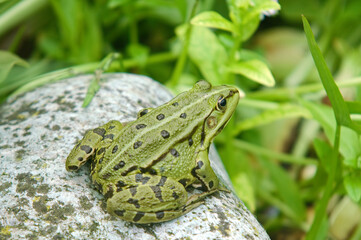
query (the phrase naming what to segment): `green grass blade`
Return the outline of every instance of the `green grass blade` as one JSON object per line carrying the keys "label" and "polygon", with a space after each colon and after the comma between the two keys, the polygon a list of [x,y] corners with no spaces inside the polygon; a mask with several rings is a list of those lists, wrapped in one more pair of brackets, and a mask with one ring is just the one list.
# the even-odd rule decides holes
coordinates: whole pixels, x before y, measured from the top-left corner
{"label": "green grass blade", "polygon": [[337,123],[341,125],[347,126],[351,126],[352,124],[348,108],[336,84],[335,83],[331,73],[327,66],[327,65],[318,46],[316,42],[310,26],[306,18],[302,15],[303,26],[304,24],[304,29],[307,39],[309,47],[317,69],[323,85],[329,98],[333,108]]}

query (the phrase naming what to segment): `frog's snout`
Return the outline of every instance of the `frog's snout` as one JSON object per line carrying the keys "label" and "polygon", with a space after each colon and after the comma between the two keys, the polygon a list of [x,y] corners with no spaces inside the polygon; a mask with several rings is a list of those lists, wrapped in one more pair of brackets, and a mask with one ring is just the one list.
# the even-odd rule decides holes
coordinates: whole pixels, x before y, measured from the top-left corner
{"label": "frog's snout", "polygon": [[245,95],[245,93],[241,90],[239,88],[235,88],[231,90],[230,89],[229,96],[234,96],[232,95],[238,94],[239,98],[240,99],[244,97]]}
{"label": "frog's snout", "polygon": [[240,99],[244,97],[245,97],[245,93],[241,90],[239,88],[235,88],[235,89],[238,93]]}

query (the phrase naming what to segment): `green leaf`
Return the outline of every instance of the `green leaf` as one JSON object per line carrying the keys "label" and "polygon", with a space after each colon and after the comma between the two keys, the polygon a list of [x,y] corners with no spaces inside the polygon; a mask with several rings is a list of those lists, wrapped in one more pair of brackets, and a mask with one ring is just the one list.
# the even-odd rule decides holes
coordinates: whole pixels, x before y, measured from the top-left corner
{"label": "green leaf", "polygon": [[327,173],[330,173],[330,168],[329,159],[331,158],[332,152],[332,148],[330,145],[323,141],[319,139],[314,139],[313,143],[318,157],[320,159],[322,167],[326,170]]}
{"label": "green leaf", "polygon": [[[347,164],[355,163],[354,167],[356,167],[357,158],[361,155],[361,147],[360,149],[361,143],[360,138],[356,132],[348,128],[343,127],[341,132],[340,143],[340,152],[344,158],[344,163],[349,163]],[[329,141],[333,142],[335,136],[336,122],[333,116],[333,112],[331,108],[327,106],[309,102],[303,101],[300,102],[309,110],[315,120],[316,120],[320,123],[324,130]]]}
{"label": "green leaf", "polygon": [[102,73],[107,71],[109,69],[112,62],[120,58],[122,56],[118,53],[110,53],[101,61],[98,67],[95,71],[95,76],[92,80],[87,90],[86,96],[84,99],[82,106],[83,108],[89,105],[92,99],[100,88],[100,82]]}
{"label": "green leaf", "polygon": [[343,183],[348,194],[353,201],[358,202],[361,198],[361,180],[360,176],[361,172],[359,171],[354,171],[349,175],[345,176],[344,181]]}
{"label": "green leaf", "polygon": [[279,166],[273,162],[259,158],[260,161],[264,168],[268,170],[270,174],[276,189],[277,189],[281,199],[292,211],[291,216],[293,218],[299,223],[303,221],[305,217],[305,207],[300,194],[298,187],[293,179]]}
{"label": "green leaf", "polygon": [[246,41],[256,30],[258,26],[261,19],[260,16],[264,11],[275,10],[280,9],[280,5],[276,2],[268,0],[245,1],[243,0],[240,1],[234,0],[229,1],[230,17],[232,21],[237,28],[237,31],[241,37],[242,41]]}
{"label": "green leaf", "polygon": [[[191,60],[197,65],[205,79],[215,85],[220,84],[224,84],[225,67],[228,57],[225,49],[219,41],[216,36],[212,31],[207,28],[193,26],[190,39],[188,50],[188,54]],[[177,29],[177,34],[182,37],[185,32],[185,28],[183,27]]]}
{"label": "green leaf", "polygon": [[191,21],[191,24],[198,26],[208,27],[225,30],[231,32],[236,33],[237,35],[238,32],[233,23],[226,19],[218,13],[213,11],[209,11],[207,12],[203,12],[194,17]]}
{"label": "green leaf", "polygon": [[88,106],[98,90],[100,89],[100,83],[99,85],[100,79],[100,74],[101,74],[99,70],[99,73],[96,73],[94,78],[92,79],[88,88],[87,91],[86,95],[83,102],[82,107],[84,108]]}
{"label": "green leaf", "polygon": [[239,197],[242,201],[244,201],[248,208],[252,211],[254,211],[256,207],[255,194],[250,180],[247,175],[248,174],[242,173],[241,173],[236,176],[232,178],[232,181],[236,192]]}
{"label": "green leaf", "polygon": [[28,63],[22,59],[10,52],[0,50],[0,83],[1,83],[5,80],[8,75],[10,71],[16,64],[24,67],[28,67]]}
{"label": "green leaf", "polygon": [[310,26],[306,18],[302,15],[303,26],[304,24],[304,29],[307,39],[309,47],[317,69],[323,85],[329,98],[333,108],[337,123],[344,126],[350,127],[353,125],[350,116],[348,108],[336,84],[335,83],[330,71],[327,66],[327,65],[317,44],[314,37]]}
{"label": "green leaf", "polygon": [[248,11],[244,19],[244,24],[248,23],[249,21],[255,17],[259,17],[263,12],[275,10],[280,10],[281,7],[280,6],[277,2],[269,0],[264,0],[260,1],[255,1],[257,2],[254,7],[252,7],[250,11]]}
{"label": "green leaf", "polygon": [[275,81],[272,74],[267,65],[263,62],[259,60],[253,59],[255,60],[251,60],[240,62],[234,63],[227,67],[227,70],[233,73],[242,75],[254,81],[264,85],[270,87],[275,85]]}
{"label": "green leaf", "polygon": [[355,114],[361,114],[361,102],[351,101],[346,101],[346,103],[349,109],[350,113]]}

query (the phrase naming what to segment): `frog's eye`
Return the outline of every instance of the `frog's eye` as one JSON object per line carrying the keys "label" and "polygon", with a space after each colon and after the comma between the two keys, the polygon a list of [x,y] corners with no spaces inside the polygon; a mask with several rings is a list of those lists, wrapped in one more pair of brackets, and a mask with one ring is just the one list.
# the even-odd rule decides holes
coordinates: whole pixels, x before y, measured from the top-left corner
{"label": "frog's eye", "polygon": [[222,96],[220,96],[217,102],[216,109],[220,111],[224,111],[226,107],[227,102],[226,99]]}

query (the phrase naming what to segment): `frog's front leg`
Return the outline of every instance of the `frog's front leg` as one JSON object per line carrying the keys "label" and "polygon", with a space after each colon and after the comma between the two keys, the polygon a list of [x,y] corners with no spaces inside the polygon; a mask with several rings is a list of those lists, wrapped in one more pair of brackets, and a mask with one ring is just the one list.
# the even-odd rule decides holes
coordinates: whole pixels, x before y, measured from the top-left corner
{"label": "frog's front leg", "polygon": [[72,149],[66,161],[66,167],[67,171],[74,171],[78,170],[81,166],[93,156],[95,152],[99,145],[106,146],[110,144],[114,139],[116,134],[123,126],[119,121],[113,120],[101,126],[87,132],[81,141],[79,141],[77,145]]}
{"label": "frog's front leg", "polygon": [[196,165],[197,166],[192,169],[192,175],[198,179],[206,191],[211,191],[219,189],[219,182],[218,178],[214,172],[210,165],[210,162],[208,156],[208,150],[201,150],[197,155],[196,161]]}
{"label": "frog's front leg", "polygon": [[113,186],[103,190],[109,192],[109,188],[113,190],[113,194],[111,194],[107,201],[107,211],[111,214],[130,222],[139,223],[151,223],[167,221],[178,217],[188,212],[202,203],[191,200],[188,199],[188,194],[183,185],[171,178],[162,176],[138,173],[134,175],[124,177]]}

